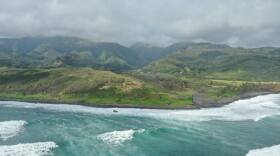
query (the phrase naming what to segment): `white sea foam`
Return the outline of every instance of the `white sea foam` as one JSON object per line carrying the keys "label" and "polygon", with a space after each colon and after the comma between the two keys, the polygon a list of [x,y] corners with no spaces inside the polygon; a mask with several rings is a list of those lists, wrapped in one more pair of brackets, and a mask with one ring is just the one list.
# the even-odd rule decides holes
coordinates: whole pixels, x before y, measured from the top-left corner
{"label": "white sea foam", "polygon": [[55,144],[57,143],[51,142],[39,142],[37,143],[31,143],[12,145],[6,145],[0,146],[0,155],[3,156],[42,156],[51,155],[53,149],[58,147],[59,146]]}
{"label": "white sea foam", "polygon": [[247,156],[280,156],[280,145],[274,145],[276,146],[268,147],[267,147],[259,149],[250,150],[246,155]]}
{"label": "white sea foam", "polygon": [[[280,115],[280,94],[270,94],[272,95],[267,95],[255,97],[250,99],[243,100],[239,100],[228,105],[218,108],[207,108],[196,110],[156,110],[144,109],[124,108],[96,108],[76,105],[54,104],[47,104],[19,102],[7,101],[1,101],[0,104],[5,107],[18,107],[30,109],[37,108],[41,108],[53,111],[77,112],[88,113],[100,114],[107,115],[117,115],[140,116],[157,118],[166,119],[170,119],[190,121],[198,121],[221,120],[232,121],[249,120],[258,121],[264,118],[277,115]],[[113,112],[114,109],[118,109],[118,113]]]}
{"label": "white sea foam", "polygon": [[125,142],[133,139],[135,133],[140,133],[144,132],[144,129],[136,130],[129,129],[131,130],[116,131],[104,133],[97,136],[97,139],[101,140],[106,143],[110,145],[111,145],[115,146],[120,145]]}
{"label": "white sea foam", "polygon": [[280,95],[266,95],[244,100],[240,100],[232,103],[223,107],[217,108],[212,108],[196,110],[188,111],[183,111],[173,112],[169,115],[175,118],[180,118],[184,120],[193,121],[200,121],[217,120],[236,121],[245,120],[249,120],[258,121],[264,118],[277,115],[280,115]]}
{"label": "white sea foam", "polygon": [[17,121],[8,121],[0,122],[0,139],[4,140],[4,141],[10,138],[15,136],[22,131],[23,131],[25,123],[26,124],[28,123],[25,121],[19,120]]}

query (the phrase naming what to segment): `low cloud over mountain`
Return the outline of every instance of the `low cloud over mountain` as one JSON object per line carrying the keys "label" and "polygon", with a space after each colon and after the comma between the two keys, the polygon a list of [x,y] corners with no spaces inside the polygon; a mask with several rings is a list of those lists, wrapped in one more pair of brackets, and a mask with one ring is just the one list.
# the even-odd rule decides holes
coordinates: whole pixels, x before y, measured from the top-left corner
{"label": "low cloud over mountain", "polygon": [[280,46],[280,20],[278,11],[280,4],[280,0],[228,0],[224,1],[218,0],[143,0],[85,0],[81,1],[73,0],[46,0],[42,1],[34,0],[0,0],[0,37],[7,37],[40,36],[74,36],[86,38],[96,41],[109,41],[118,42],[124,44],[131,44],[135,42],[147,42],[160,45],[166,45],[174,42],[183,41],[206,41],[218,43],[226,43],[235,46],[248,46],[252,47],[261,46]]}

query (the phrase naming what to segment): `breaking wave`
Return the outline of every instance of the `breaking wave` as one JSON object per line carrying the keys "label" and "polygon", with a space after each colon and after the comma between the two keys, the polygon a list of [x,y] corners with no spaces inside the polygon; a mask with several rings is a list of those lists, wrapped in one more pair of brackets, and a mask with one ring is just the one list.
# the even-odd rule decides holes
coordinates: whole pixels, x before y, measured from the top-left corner
{"label": "breaking wave", "polygon": [[0,122],[0,139],[4,140],[4,141],[10,138],[15,136],[22,131],[23,131],[25,123],[26,124],[28,123],[25,121],[19,120],[17,121],[8,121]]}
{"label": "breaking wave", "polygon": [[196,110],[188,111],[182,111],[174,112],[170,113],[170,116],[181,119],[191,121],[199,121],[218,120],[235,121],[248,120],[259,121],[263,119],[264,118],[277,115],[280,115],[280,95],[278,94],[274,94],[272,95],[268,95],[255,97],[250,99],[236,101],[228,105],[218,108],[212,108]]}
{"label": "breaking wave", "polygon": [[135,130],[129,129],[131,130],[116,131],[104,133],[97,136],[97,139],[101,140],[106,143],[110,145],[111,145],[115,146],[120,145],[125,142],[133,139],[135,133],[143,133],[145,129]]}
{"label": "breaking wave", "polygon": [[274,145],[276,146],[267,147],[259,149],[250,150],[246,155],[247,156],[280,156],[280,145]]}
{"label": "breaking wave", "polygon": [[8,145],[0,146],[0,155],[3,156],[44,156],[52,154],[52,150],[58,147],[59,146],[55,144],[57,143],[51,142],[39,142],[37,143],[31,143],[12,145]]}
{"label": "breaking wave", "polygon": [[[171,119],[189,121],[200,121],[219,120],[234,121],[249,120],[258,121],[264,118],[277,115],[280,115],[280,94],[272,94],[270,95],[265,95],[243,100],[239,100],[225,106],[217,108],[207,108],[196,110],[161,110],[141,109],[127,108],[98,108],[83,106],[76,105],[56,104],[47,104],[19,102],[9,101],[4,101],[0,102],[0,105],[7,107],[16,107],[33,109],[34,108],[41,108],[53,111],[77,112],[110,115],[121,115],[151,117],[156,118]],[[115,109],[119,112],[114,112]]]}

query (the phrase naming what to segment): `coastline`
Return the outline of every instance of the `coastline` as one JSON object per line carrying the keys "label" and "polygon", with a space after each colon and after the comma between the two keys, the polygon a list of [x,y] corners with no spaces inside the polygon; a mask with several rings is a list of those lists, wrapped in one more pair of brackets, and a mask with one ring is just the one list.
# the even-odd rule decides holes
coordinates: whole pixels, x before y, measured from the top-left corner
{"label": "coastline", "polygon": [[199,94],[193,96],[193,103],[195,104],[185,106],[183,107],[177,107],[163,106],[159,107],[147,106],[136,105],[124,104],[93,104],[85,103],[71,102],[67,102],[52,100],[34,100],[18,99],[6,98],[0,97],[0,101],[7,101],[28,102],[32,103],[53,104],[63,104],[76,105],[92,107],[101,108],[127,108],[148,109],[169,110],[190,110],[206,108],[215,108],[224,106],[236,101],[241,100],[248,99],[259,96],[272,94],[276,94],[280,93],[280,92],[270,91],[264,91],[262,92],[248,92],[237,96],[219,100],[217,101],[212,101],[204,97]]}
{"label": "coastline", "polygon": [[241,100],[248,99],[259,96],[272,94],[276,94],[280,93],[279,91],[257,91],[255,92],[248,92],[241,94],[237,96],[225,98],[217,101],[212,101],[207,98],[203,97],[203,95],[197,94],[199,95],[194,95],[193,100],[194,104],[200,108],[208,108],[219,107],[224,106],[236,101]]}

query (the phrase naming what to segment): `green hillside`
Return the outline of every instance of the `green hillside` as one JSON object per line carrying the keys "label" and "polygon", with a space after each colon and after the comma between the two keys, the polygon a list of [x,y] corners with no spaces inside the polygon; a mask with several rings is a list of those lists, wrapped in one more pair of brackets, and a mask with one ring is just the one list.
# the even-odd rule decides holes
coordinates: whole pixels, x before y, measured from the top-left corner
{"label": "green hillside", "polygon": [[149,84],[130,76],[117,74],[109,71],[101,71],[88,68],[66,68],[44,69],[40,68],[28,69],[0,68],[0,98],[5,99],[32,100],[36,100],[48,102],[78,103],[82,104],[105,105],[135,106],[134,107],[140,106],[151,107],[184,107],[192,103],[188,97],[183,98],[163,91]]}
{"label": "green hillside", "polygon": [[144,61],[138,54],[126,47],[116,43],[102,42],[97,43],[84,39],[69,37],[30,37],[32,38],[9,39],[0,39],[0,66],[21,67],[51,67],[60,66],[83,67],[95,67],[95,68],[119,71],[131,69],[138,67],[142,65]]}
{"label": "green hillside", "polygon": [[200,77],[216,79],[242,80],[265,81],[280,81],[280,49],[276,48],[258,48],[254,49],[234,48],[226,46],[220,46],[209,44],[195,44],[184,48],[162,59],[156,61],[144,67],[141,71],[148,73],[165,73],[185,77]]}

